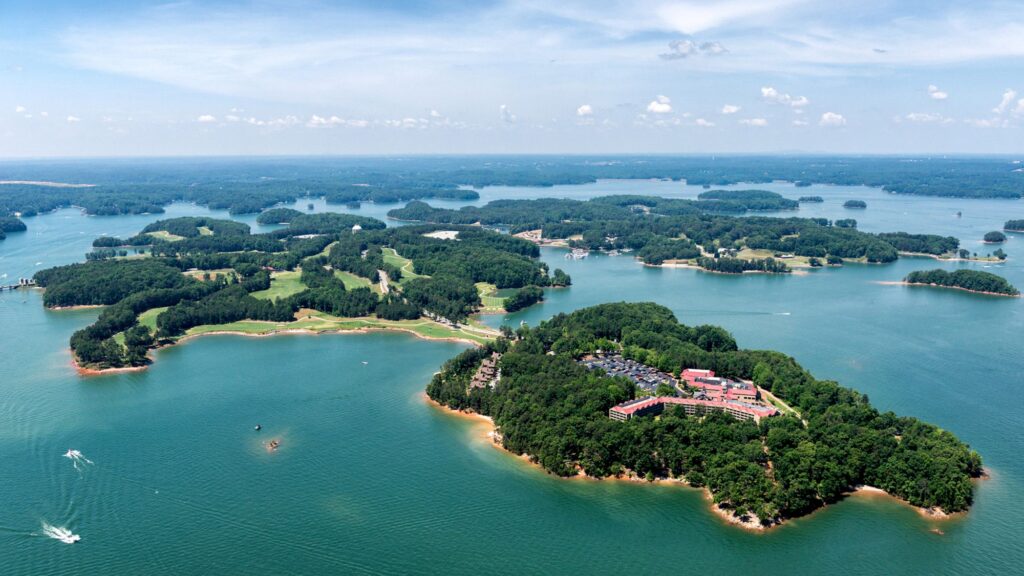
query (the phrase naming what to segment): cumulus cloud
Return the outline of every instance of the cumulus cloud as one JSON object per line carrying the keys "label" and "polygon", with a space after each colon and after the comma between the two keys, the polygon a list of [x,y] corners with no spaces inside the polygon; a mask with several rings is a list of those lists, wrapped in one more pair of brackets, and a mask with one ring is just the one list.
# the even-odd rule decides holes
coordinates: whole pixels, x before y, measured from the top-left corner
{"label": "cumulus cloud", "polygon": [[761,87],[761,93],[762,97],[767,100],[795,108],[804,107],[810,103],[809,99],[805,96],[793,97],[787,93],[783,93],[773,87]]}
{"label": "cumulus cloud", "polygon": [[507,105],[503,104],[499,106],[499,113],[501,121],[507,123],[515,123],[517,120],[517,116],[511,112]]}
{"label": "cumulus cloud", "polygon": [[655,100],[651,101],[646,108],[647,111],[654,114],[666,114],[672,112],[671,100],[666,96],[662,95],[658,95]]}
{"label": "cumulus cloud", "polygon": [[430,109],[429,116],[432,118],[441,118],[442,114],[438,111],[436,109],[432,109],[431,111]]}
{"label": "cumulus cloud", "polygon": [[768,121],[763,118],[748,118],[739,120],[739,124],[743,125],[757,127],[764,127],[768,125]]}
{"label": "cumulus cloud", "polygon": [[926,124],[948,124],[953,122],[953,119],[947,117],[941,114],[935,113],[922,113],[914,112],[906,115],[904,118],[907,122]]}
{"label": "cumulus cloud", "polygon": [[23,106],[19,105],[15,107],[15,113],[22,114],[26,112],[28,110]]}
{"label": "cumulus cloud", "polygon": [[66,122],[70,124],[76,123],[80,122],[80,118],[73,115],[70,115],[66,117]]}
{"label": "cumulus cloud", "polygon": [[824,112],[819,121],[819,125],[825,127],[838,127],[845,126],[847,122],[843,115],[833,112]]}
{"label": "cumulus cloud", "polygon": [[939,89],[936,85],[928,85],[927,90],[930,98],[937,100],[944,100],[948,98],[948,93]]}
{"label": "cumulus cloud", "polygon": [[576,112],[577,116],[583,117],[592,116],[593,114],[593,109],[591,105],[587,104],[583,104],[577,108]]}
{"label": "cumulus cloud", "polygon": [[792,121],[792,125],[794,126],[801,127],[806,126],[810,123],[805,120],[799,119],[797,119]]}
{"label": "cumulus cloud", "polygon": [[714,127],[715,125],[714,123],[706,120],[702,118],[698,118],[694,121],[696,125],[702,127]]}
{"label": "cumulus cloud", "polygon": [[684,59],[694,56],[716,56],[729,52],[720,42],[709,42],[697,43],[691,40],[675,40],[668,43],[669,52],[659,54],[659,58],[666,60],[677,60]]}
{"label": "cumulus cloud", "polygon": [[992,111],[996,114],[1001,114],[1005,113],[1013,102],[1017,95],[1016,91],[1012,89],[1006,89],[998,106],[994,107]]}
{"label": "cumulus cloud", "polygon": [[721,114],[726,115],[734,114],[740,111],[741,107],[737,105],[725,104],[721,110]]}
{"label": "cumulus cloud", "polygon": [[205,114],[200,116],[195,120],[200,123],[213,123],[217,121],[217,119],[214,115]]}

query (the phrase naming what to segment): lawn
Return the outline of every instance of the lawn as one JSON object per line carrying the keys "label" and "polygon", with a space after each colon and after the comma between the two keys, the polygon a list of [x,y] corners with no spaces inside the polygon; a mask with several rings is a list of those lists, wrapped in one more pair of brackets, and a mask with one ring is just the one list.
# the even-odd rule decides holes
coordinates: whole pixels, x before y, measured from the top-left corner
{"label": "lawn", "polygon": [[269,289],[251,293],[253,297],[274,300],[272,299],[284,298],[305,290],[306,286],[301,281],[301,271],[288,271],[284,272],[272,272],[271,285]]}
{"label": "lawn", "polygon": [[382,248],[384,262],[392,265],[400,269],[403,277],[398,283],[400,285],[409,280],[424,276],[416,273],[412,261],[397,254],[395,250],[391,248]]}
{"label": "lawn", "polygon": [[169,232],[161,230],[147,233],[149,235],[153,237],[161,240],[170,241],[179,241],[184,239],[184,237],[169,233]]}
{"label": "lawn", "polygon": [[482,282],[477,282],[476,287],[481,299],[482,311],[486,313],[499,313],[504,312],[504,302],[507,295],[502,294],[506,290],[498,290],[494,284]]}
{"label": "lawn", "polygon": [[358,276],[347,271],[335,270],[334,275],[344,283],[346,290],[350,290],[358,288],[368,287],[369,288],[379,295],[381,292],[379,284],[373,283],[368,279],[364,277]]}

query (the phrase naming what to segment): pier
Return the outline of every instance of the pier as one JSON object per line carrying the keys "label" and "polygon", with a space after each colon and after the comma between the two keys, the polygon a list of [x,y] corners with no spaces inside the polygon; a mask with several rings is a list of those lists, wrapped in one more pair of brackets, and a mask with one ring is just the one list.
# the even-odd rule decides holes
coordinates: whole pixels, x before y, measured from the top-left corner
{"label": "pier", "polygon": [[17,284],[0,285],[0,292],[18,290],[16,289],[35,287],[36,283],[33,279],[27,278],[19,278]]}

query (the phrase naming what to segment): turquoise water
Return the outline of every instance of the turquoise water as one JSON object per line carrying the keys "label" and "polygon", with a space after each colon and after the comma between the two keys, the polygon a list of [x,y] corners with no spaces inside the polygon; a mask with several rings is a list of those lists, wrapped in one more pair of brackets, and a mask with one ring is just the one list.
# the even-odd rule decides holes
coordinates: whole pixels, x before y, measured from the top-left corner
{"label": "turquoise water", "polygon": [[[506,318],[487,316],[488,324],[537,322],[552,314],[611,300],[652,300],[667,305],[686,323],[723,324],[746,346],[778,349],[793,355],[816,374],[868,393],[877,406],[922,418],[950,429],[981,452],[994,477],[978,485],[976,506],[962,519],[936,524],[885,498],[853,498],[765,534],[750,534],[725,525],[710,512],[700,492],[679,487],[554,479],[485,443],[480,426],[426,405],[420,393],[431,374],[463,345],[423,341],[404,334],[201,338],[157,353],[157,362],[145,372],[80,379],[70,366],[67,338],[95,318],[97,311],[44,311],[38,291],[3,293],[0,309],[0,574],[566,573],[677,572],[796,574],[972,574],[1019,573],[1024,557],[1021,492],[1024,487],[1021,378],[1024,301],[876,283],[899,279],[912,269],[987,265],[938,263],[929,259],[905,259],[887,266],[854,265],[787,277],[730,277],[680,269],[646,269],[627,256],[565,261],[559,251],[545,249],[543,258],[573,275],[573,288],[548,292],[547,302]],[[870,207],[855,214],[863,229],[943,233],[973,240],[1011,218],[1024,218],[1024,203],[896,197],[864,188],[776,186],[785,195],[821,194],[827,203],[801,209],[800,215],[846,216],[842,200],[864,198]],[[0,242],[0,273],[14,279],[40,268],[80,260],[97,234],[131,235],[156,216],[88,217],[66,210],[27,220],[29,231]],[[691,197],[700,190],[666,182],[600,182],[593,185],[547,189],[484,189],[482,199],[546,195],[579,197],[626,191]],[[1024,288],[1024,236],[1017,235],[1005,247],[1012,260],[989,268]],[[40,535],[42,522],[67,527],[84,538],[73,547]],[[95,463],[77,471],[62,453],[76,448]],[[208,214],[206,209],[175,204],[167,215]],[[260,444],[271,436],[283,439],[282,449],[269,455]],[[364,205],[358,212],[380,217],[390,206]]]}

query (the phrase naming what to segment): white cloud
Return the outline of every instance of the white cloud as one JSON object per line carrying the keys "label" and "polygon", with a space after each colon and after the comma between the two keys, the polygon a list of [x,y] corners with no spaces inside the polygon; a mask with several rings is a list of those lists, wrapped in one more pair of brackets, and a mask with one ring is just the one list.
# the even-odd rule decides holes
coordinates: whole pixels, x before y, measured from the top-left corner
{"label": "white cloud", "polygon": [[66,117],[66,122],[70,124],[72,123],[76,123],[80,122],[81,118],[71,115],[70,115]]}
{"label": "white cloud", "polygon": [[242,119],[238,116],[233,114],[228,114],[230,115],[225,116],[225,120],[229,122],[238,122]]}
{"label": "white cloud", "polygon": [[704,42],[699,44],[691,40],[675,40],[668,43],[669,52],[659,54],[659,58],[666,60],[676,60],[685,59],[691,56],[716,56],[729,52],[720,42]]}
{"label": "white cloud", "polygon": [[1009,122],[1005,119],[999,118],[994,118],[990,119],[967,119],[965,122],[974,127],[981,128],[1005,128],[1009,126]]}
{"label": "white cloud", "polygon": [[937,113],[920,113],[914,112],[906,115],[904,119],[910,122],[915,123],[930,124],[934,123],[943,124],[949,124],[953,122],[953,119]]}
{"label": "white cloud", "polygon": [[992,110],[994,114],[1001,114],[1005,113],[1017,95],[1016,91],[1012,89],[1005,90],[999,105]]}
{"label": "white cloud", "polygon": [[28,110],[23,106],[19,105],[15,107],[15,113],[22,114],[26,112]]}
{"label": "white cloud", "polygon": [[832,112],[824,112],[819,121],[819,125],[825,127],[836,127],[845,126],[847,122],[844,116],[840,114]]}
{"label": "white cloud", "polygon": [[931,98],[937,100],[944,100],[948,98],[948,93],[939,89],[936,85],[929,85],[927,88],[928,93]]}
{"label": "white cloud", "polygon": [[1016,116],[1024,116],[1024,99],[1020,99],[1017,103],[1016,108],[1011,112]]}
{"label": "white cloud", "polygon": [[805,120],[799,119],[797,119],[792,121],[792,125],[799,127],[806,126],[810,123]]}
{"label": "white cloud", "polygon": [[725,104],[721,110],[721,114],[726,115],[734,114],[740,111],[741,107],[737,105]]}
{"label": "white cloud", "polygon": [[680,2],[663,5],[657,8],[656,15],[666,24],[672,28],[686,34],[693,34],[725,25],[771,14],[788,5],[795,4],[797,0],[725,0],[712,2]]}
{"label": "white cloud", "polygon": [[593,114],[593,109],[591,105],[587,104],[583,104],[577,108],[576,112],[577,116],[583,117],[592,116]]}
{"label": "white cloud", "polygon": [[714,123],[706,120],[702,118],[698,118],[694,121],[696,125],[702,127],[714,127],[715,125]]}
{"label": "white cloud", "polygon": [[666,114],[672,112],[671,100],[666,96],[662,95],[658,95],[655,100],[651,101],[648,105],[646,109],[648,112],[656,114]]}
{"label": "white cloud", "polygon": [[217,121],[216,117],[208,114],[204,114],[199,116],[196,121],[200,123],[213,123]]}
{"label": "white cloud", "polygon": [[749,126],[758,127],[764,127],[768,125],[768,121],[763,118],[751,118],[747,119],[743,119],[739,120],[740,124]]}
{"label": "white cloud", "polygon": [[442,114],[438,111],[436,109],[432,109],[431,111],[430,109],[429,116],[432,118],[441,118]]}
{"label": "white cloud", "polygon": [[517,120],[517,116],[511,112],[511,110],[504,104],[499,105],[499,112],[500,118],[502,122],[509,123],[515,123]]}
{"label": "white cloud", "polygon": [[42,111],[41,113],[40,111],[40,116],[43,117],[48,117],[49,115],[47,111]]}
{"label": "white cloud", "polygon": [[787,93],[783,93],[772,87],[761,87],[761,93],[762,97],[767,100],[795,108],[804,107],[810,103],[809,99],[805,96],[793,97]]}

